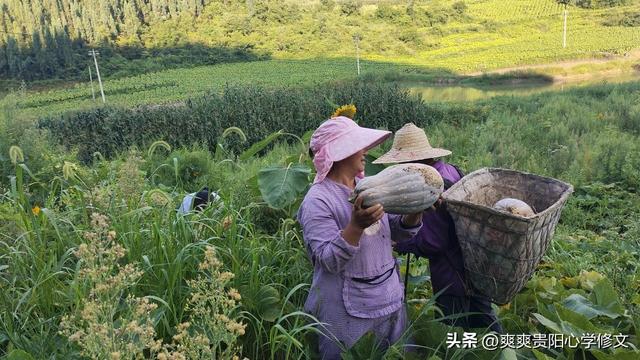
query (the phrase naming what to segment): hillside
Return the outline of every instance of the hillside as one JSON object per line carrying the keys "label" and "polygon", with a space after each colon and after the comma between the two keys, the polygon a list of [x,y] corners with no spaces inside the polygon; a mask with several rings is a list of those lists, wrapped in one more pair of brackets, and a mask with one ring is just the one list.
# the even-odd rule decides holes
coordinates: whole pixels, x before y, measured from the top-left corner
{"label": "hillside", "polygon": [[562,48],[562,6],[551,0],[534,0],[344,1],[322,0],[318,1],[234,0],[207,1],[201,0],[166,1],[114,0],[84,3],[77,0],[4,0],[0,28],[0,74],[1,78],[30,81],[39,79],[86,80],[91,59],[86,55],[89,48],[100,48],[99,60],[106,76],[120,77],[171,68],[273,58],[278,59],[304,59],[322,57],[356,57],[354,37],[359,37],[359,52],[364,59],[440,68],[460,72],[482,71],[502,67],[578,58],[587,58],[625,53],[637,46],[639,37],[636,19],[640,11],[640,1],[593,1],[579,0],[570,6],[567,48]]}

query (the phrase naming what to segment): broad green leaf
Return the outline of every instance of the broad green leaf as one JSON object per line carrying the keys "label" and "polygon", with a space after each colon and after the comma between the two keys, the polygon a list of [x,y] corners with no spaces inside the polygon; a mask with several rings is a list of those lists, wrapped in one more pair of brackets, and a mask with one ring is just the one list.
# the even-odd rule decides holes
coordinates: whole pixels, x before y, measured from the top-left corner
{"label": "broad green leaf", "polygon": [[578,313],[574,312],[559,304],[556,304],[555,307],[559,318],[561,319],[560,326],[563,331],[562,332],[566,334],[570,334],[576,336],[580,336],[587,332],[597,332],[601,330],[592,324],[587,317]]}
{"label": "broad green leaf", "polygon": [[581,295],[577,294],[573,294],[568,297],[562,301],[562,305],[568,309],[574,312],[582,315],[588,319],[592,319],[598,316],[606,316],[612,319],[619,317],[620,315],[606,308],[601,306],[595,305],[588,299]]}
{"label": "broad green leaf", "polygon": [[563,285],[569,288],[578,288],[580,284],[580,280],[579,277],[564,277],[560,280]]}
{"label": "broad green leaf", "polygon": [[246,286],[241,289],[244,305],[255,315],[262,319],[273,323],[280,316],[281,305],[280,303],[281,299],[278,290],[269,285],[264,285],[255,291],[252,292],[250,288]]}
{"label": "broad green leaf", "polygon": [[553,360],[552,358],[541,352],[535,349],[533,349],[531,350],[537,360]]}
{"label": "broad green leaf", "polygon": [[247,160],[252,157],[265,148],[283,134],[282,129],[269,135],[262,140],[254,144],[242,153],[239,156],[239,160],[243,161]]}
{"label": "broad green leaf", "polygon": [[368,153],[365,157],[366,160],[365,173],[366,176],[371,176],[375,175],[385,169],[385,165],[381,164],[373,164],[373,161],[377,158]]}
{"label": "broad green leaf", "polygon": [[507,349],[503,349],[500,354],[500,360],[517,360],[517,356],[515,351],[514,349],[506,348]]}
{"label": "broad green leaf", "polygon": [[636,360],[640,358],[640,350],[617,350],[612,354],[608,354],[598,350],[590,350],[590,353],[598,360]]}
{"label": "broad green leaf", "polygon": [[280,314],[280,294],[277,289],[272,286],[268,285],[263,285],[258,292],[256,298],[256,307],[261,318],[267,321],[275,321]]}
{"label": "broad green leaf", "polygon": [[14,349],[9,353],[5,359],[8,360],[34,360],[33,356],[23,350],[18,349]]}
{"label": "broad green leaf", "polygon": [[592,298],[598,306],[616,315],[621,315],[625,312],[619,301],[618,295],[613,287],[610,282],[606,279],[601,279],[593,288]]}
{"label": "broad green leaf", "polygon": [[550,330],[555,332],[558,333],[562,332],[560,327],[557,323],[550,320],[540,314],[536,313],[533,313],[532,316],[534,316],[538,321],[539,322]]}
{"label": "broad green leaf", "polygon": [[586,272],[588,271],[582,271],[580,275],[579,276],[580,281],[580,285],[583,289],[588,290],[592,290],[597,283],[604,278],[604,276],[598,272],[592,271]]}
{"label": "broad green leaf", "polygon": [[309,175],[311,172],[309,168],[299,165],[290,165],[286,167],[278,166],[273,166],[266,168],[260,170],[258,174],[258,183],[261,194],[266,203],[273,208],[283,208],[293,203],[299,195],[303,193],[309,184]]}

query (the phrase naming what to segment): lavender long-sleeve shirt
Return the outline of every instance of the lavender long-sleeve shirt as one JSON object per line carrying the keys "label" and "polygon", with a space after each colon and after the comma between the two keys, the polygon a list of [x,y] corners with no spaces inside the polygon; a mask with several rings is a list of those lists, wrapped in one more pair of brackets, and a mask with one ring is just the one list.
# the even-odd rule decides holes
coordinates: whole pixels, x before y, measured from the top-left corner
{"label": "lavender long-sleeve shirt", "polygon": [[[346,312],[344,321],[332,326],[349,326],[348,315],[359,318],[370,319],[378,318],[392,313],[401,308],[403,299],[403,288],[396,270],[391,241],[401,242],[407,241],[417,234],[420,227],[404,228],[400,222],[402,216],[385,214],[379,225],[378,232],[364,231],[358,246],[351,245],[341,236],[341,231],[346,228],[351,219],[352,204],[347,201],[351,191],[348,187],[327,178],[311,187],[301,205],[298,215],[298,220],[302,226],[304,239],[308,254],[314,266],[314,275],[305,310],[320,319],[336,319],[335,313]],[[356,282],[353,278],[369,279],[388,273],[373,284]]]}
{"label": "lavender long-sleeve shirt", "polygon": [[[445,289],[444,294],[459,296],[465,296],[463,277],[464,273],[463,260],[460,246],[455,231],[455,226],[453,220],[445,208],[441,207],[434,211],[425,212],[422,220],[423,226],[414,238],[405,242],[398,242],[395,248],[399,253],[412,253],[429,259],[432,285],[435,292]],[[461,176],[456,168],[442,161],[437,161],[433,166],[441,175],[445,179],[453,183],[459,181]]]}

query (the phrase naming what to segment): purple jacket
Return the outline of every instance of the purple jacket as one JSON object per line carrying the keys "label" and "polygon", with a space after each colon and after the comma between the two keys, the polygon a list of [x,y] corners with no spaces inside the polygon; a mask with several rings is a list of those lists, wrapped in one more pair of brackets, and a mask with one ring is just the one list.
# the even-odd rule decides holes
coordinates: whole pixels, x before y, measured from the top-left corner
{"label": "purple jacket", "polygon": [[[398,242],[407,241],[416,235],[420,227],[406,228],[401,225],[401,215],[385,215],[377,227],[365,231],[357,247],[346,242],[341,233],[351,220],[352,204],[348,202],[351,189],[328,178],[324,180],[312,186],[304,198],[298,213],[298,220],[302,227],[306,249],[314,268],[313,280],[305,306],[306,311],[316,316],[321,321],[328,321],[334,317],[334,313],[345,313],[355,317],[367,319],[378,318],[395,312],[402,306],[403,294],[403,287],[396,269],[396,263],[392,251],[392,240]],[[381,277],[374,285],[360,282],[356,279],[369,279],[377,277]],[[348,323],[346,314],[343,320]]]}
{"label": "purple jacket", "polygon": [[[464,296],[464,268],[461,250],[455,231],[453,220],[445,208],[441,207],[436,210],[424,213],[422,222],[423,226],[416,236],[409,241],[397,243],[395,250],[402,254],[410,253],[429,258],[432,285],[435,293],[446,288],[443,293],[449,295]],[[456,168],[442,161],[437,161],[433,166],[441,175],[445,179],[453,183],[459,181],[461,176]]]}

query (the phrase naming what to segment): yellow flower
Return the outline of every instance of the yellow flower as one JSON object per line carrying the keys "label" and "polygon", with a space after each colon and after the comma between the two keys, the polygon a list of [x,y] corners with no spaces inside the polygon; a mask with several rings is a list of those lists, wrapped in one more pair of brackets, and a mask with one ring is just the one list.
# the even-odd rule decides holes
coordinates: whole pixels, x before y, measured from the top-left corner
{"label": "yellow flower", "polygon": [[41,209],[40,207],[36,205],[36,206],[32,208],[32,211],[33,215],[38,216],[40,213]]}
{"label": "yellow flower", "polygon": [[340,107],[335,111],[331,117],[334,118],[339,116],[343,116],[347,117],[351,119],[355,116],[357,109],[355,105],[353,104],[347,104],[349,105],[344,105]]}

